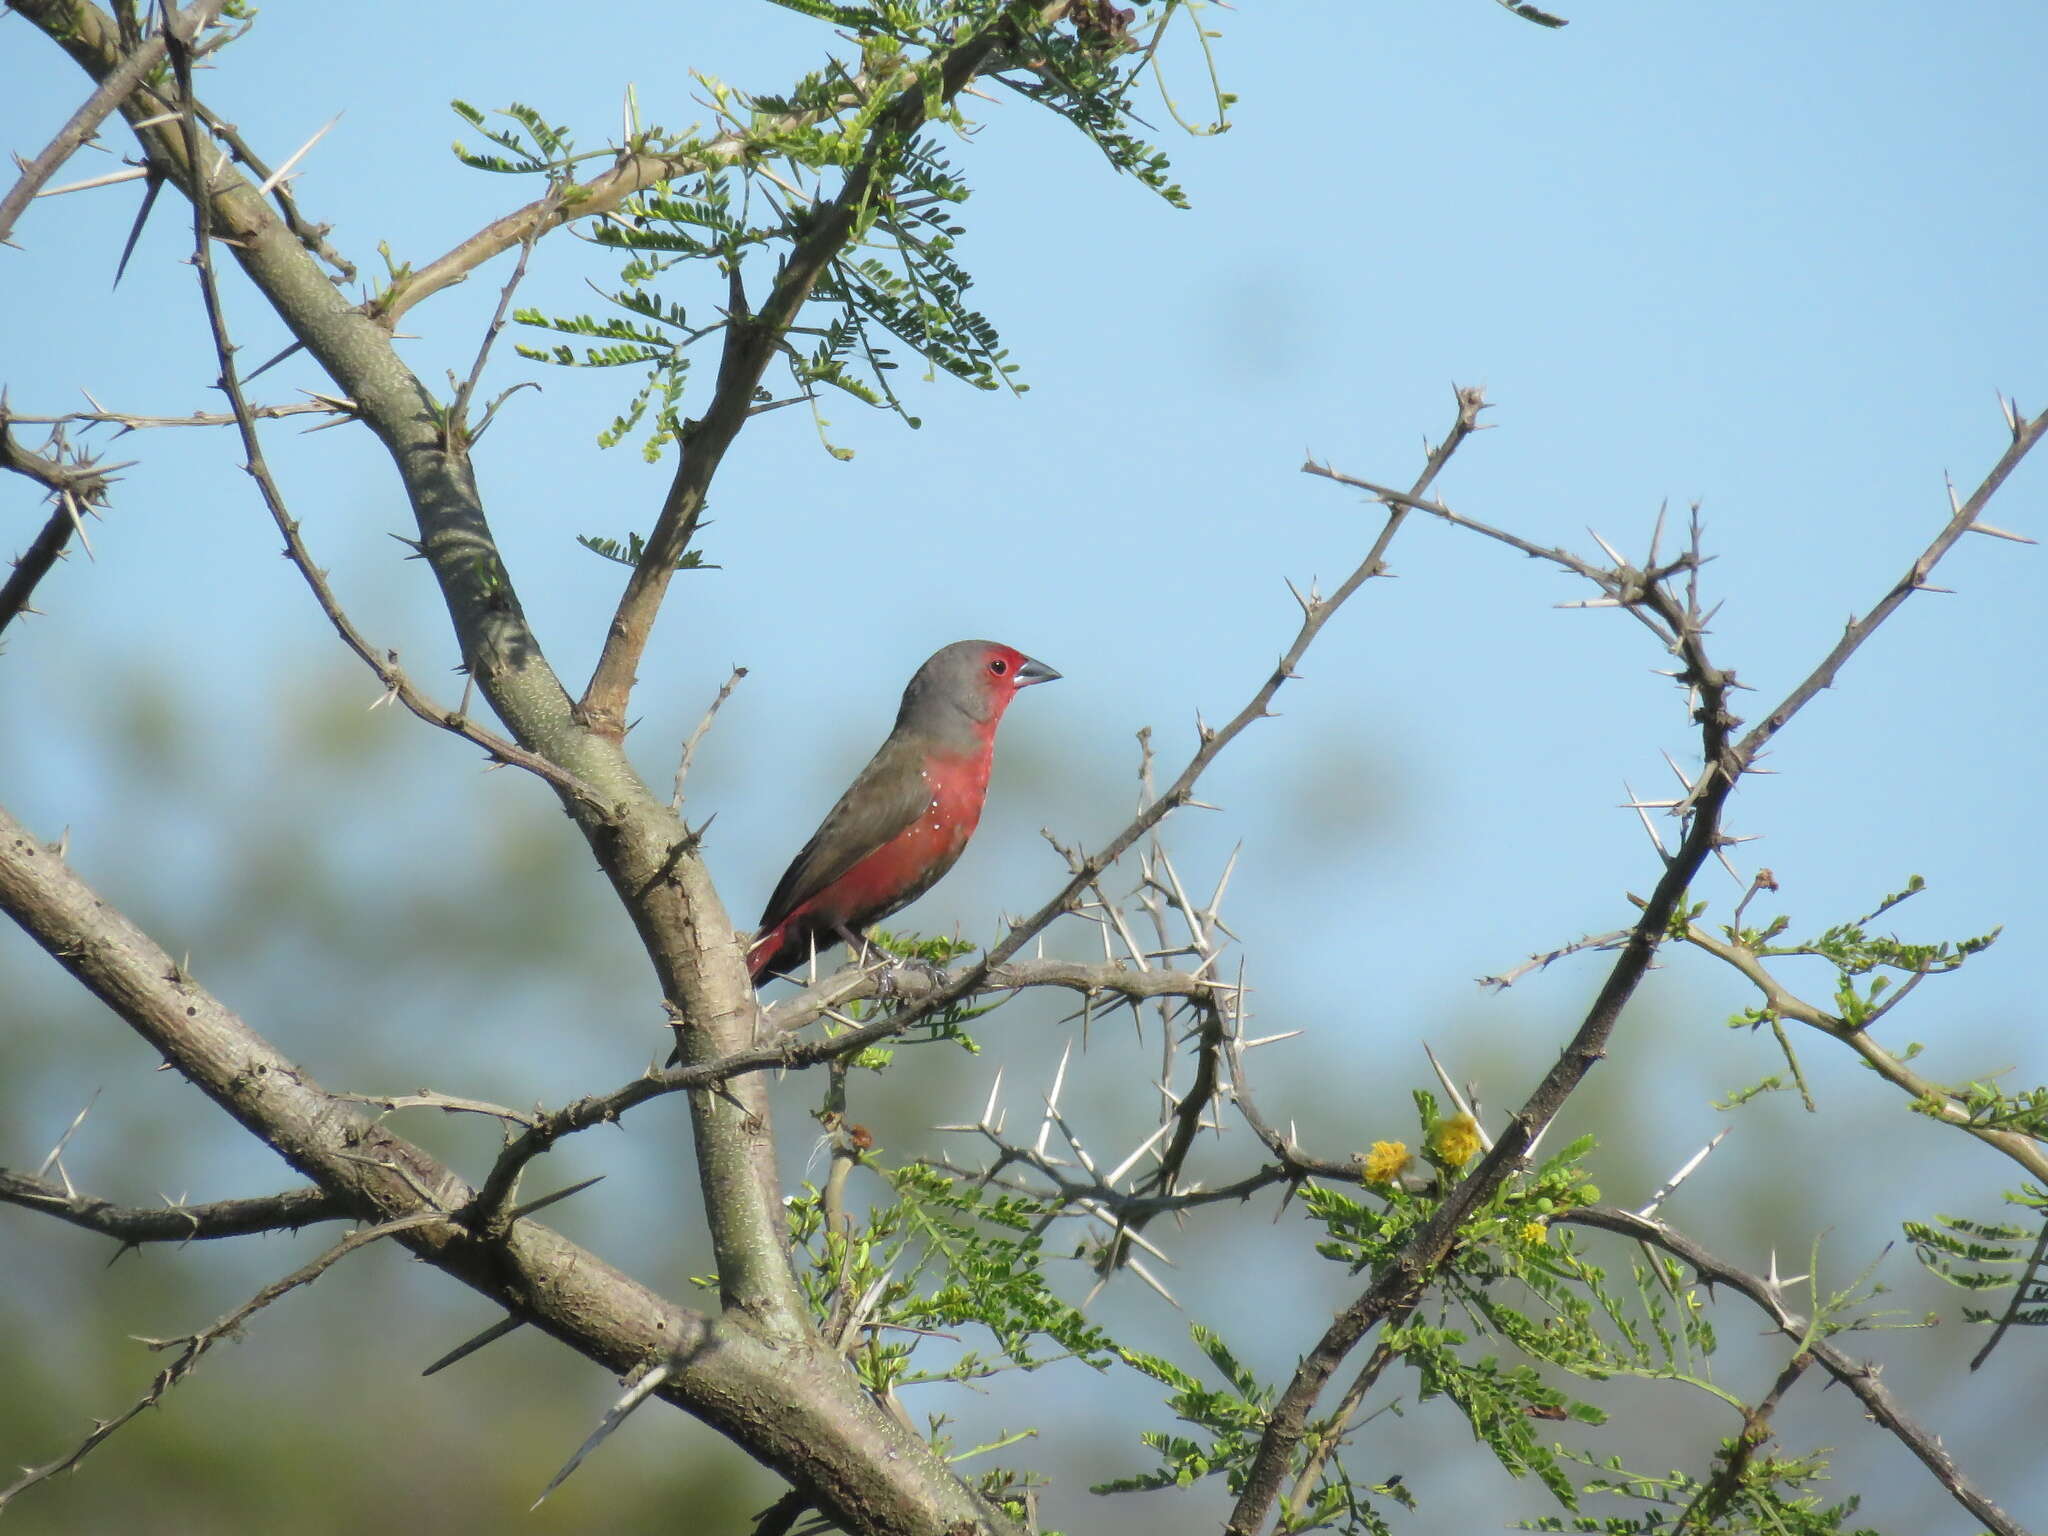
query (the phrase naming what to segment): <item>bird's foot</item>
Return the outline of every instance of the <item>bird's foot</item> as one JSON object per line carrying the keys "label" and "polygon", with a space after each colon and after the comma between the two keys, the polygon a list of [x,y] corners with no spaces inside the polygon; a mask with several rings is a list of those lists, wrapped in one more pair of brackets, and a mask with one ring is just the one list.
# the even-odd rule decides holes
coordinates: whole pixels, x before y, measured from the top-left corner
{"label": "bird's foot", "polygon": [[936,990],[949,980],[949,971],[945,965],[920,957],[907,957],[894,960],[877,978],[877,997],[882,998],[904,995],[909,989],[905,984],[914,978],[920,993]]}

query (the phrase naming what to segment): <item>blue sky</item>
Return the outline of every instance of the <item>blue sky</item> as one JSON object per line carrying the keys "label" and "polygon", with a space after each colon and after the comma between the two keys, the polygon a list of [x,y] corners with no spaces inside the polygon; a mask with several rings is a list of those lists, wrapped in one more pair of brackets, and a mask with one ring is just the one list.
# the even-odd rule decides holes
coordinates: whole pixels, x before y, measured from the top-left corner
{"label": "blue sky", "polygon": [[[1439,484],[1453,506],[1537,540],[1595,552],[1587,527],[1639,556],[1660,506],[1703,505],[1716,658],[1773,703],[1897,577],[2004,445],[1994,392],[2048,404],[2039,70],[2048,26],[2036,5],[1572,6],[1566,31],[1537,30],[1483,0],[1391,0],[1209,12],[1233,127],[1203,140],[1161,132],[1193,210],[1167,209],[1049,118],[1006,103],[955,156],[976,187],[961,253],[1031,390],[1020,399],[910,382],[922,431],[847,404],[832,412],[836,463],[797,410],[759,420],[721,474],[703,549],[721,570],[680,578],[641,673],[635,755],[655,780],[734,662],[752,670],[700,754],[691,805],[719,815],[710,858],[740,924],[885,728],[902,682],[932,648],[969,634],[1009,641],[1066,673],[1011,714],[989,813],[969,858],[908,920],[982,937],[1055,886],[1059,864],[1036,830],[1098,841],[1128,812],[1140,725],[1177,766],[1195,720],[1234,713],[1294,631],[1284,579],[1339,581],[1378,525],[1354,494],[1295,472],[1306,454],[1367,478],[1404,484],[1452,418],[1451,384],[1484,384],[1498,409]],[[1625,616],[1553,607],[1581,594],[1566,577],[1460,533],[1411,524],[1390,564],[1321,639],[1279,708],[1228,755],[1174,845],[1201,880],[1242,840],[1234,912],[1264,1019],[1312,1031],[1274,1080],[1338,1149],[1401,1130],[1424,1034],[1505,1105],[1562,1040],[1598,973],[1583,960],[1489,1000],[1470,979],[1627,917],[1656,871],[1622,787],[1660,793],[1693,742],[1651,643]],[[364,891],[433,887],[446,865],[484,856],[504,825],[566,838],[538,787],[499,773],[479,797],[467,748],[427,738],[305,803],[286,727],[309,692],[367,705],[376,686],[346,661],[286,563],[223,433],[131,436],[116,506],[0,657],[0,763],[8,808],[49,833],[71,824],[80,863],[118,900],[169,916],[230,878],[237,805],[273,804]],[[1798,929],[1849,919],[1918,872],[1932,889],[1896,915],[1904,935],[1951,938],[2005,924],[2006,940],[1898,1024],[1939,1078],[2048,1077],[2031,963],[2048,918],[2031,793],[2044,769],[2039,551],[1972,538],[1937,578],[1956,595],[1916,598],[1791,729],[1733,806],[1738,868],[1774,868]],[[774,91],[817,58],[824,29],[766,5],[627,6],[584,41],[537,7],[265,12],[207,88],[273,160],[343,113],[304,164],[299,195],[359,265],[430,259],[533,190],[456,164],[448,99],[531,103],[594,149],[616,125],[628,81],[650,120],[702,121],[687,69]],[[167,200],[119,290],[107,286],[137,195],[133,185],[39,203],[5,253],[5,383],[25,414],[82,402],[171,413],[213,404],[181,224]],[[586,675],[622,575],[572,542],[648,524],[667,470],[594,445],[619,383],[522,363],[503,350],[493,380],[536,379],[483,441],[477,466],[528,614],[572,688]],[[1794,1168],[1899,1157],[1887,1187],[1784,1232],[1830,1224],[1847,1272],[1934,1207],[1992,1215],[2007,1174],[1814,1051],[1834,1120],[1759,1105],[1706,1176],[1699,1211],[1740,1259],[1763,1260],[1745,1215]],[[409,518],[372,444],[347,430],[266,440],[313,547],[365,628],[453,697],[452,648],[428,573],[386,537]],[[1741,989],[1675,959],[1624,1029],[1606,1114],[1635,1117],[1605,1181],[1625,1200],[1721,1126],[1707,1098],[1775,1068],[1765,1042],[1719,1030]],[[611,1084],[653,1047],[587,1016],[563,1036],[573,986],[557,977],[490,1002],[525,1099]],[[101,727],[139,650],[183,721],[206,726],[179,772],[219,792],[155,815],[147,791],[169,768],[125,759]],[[2023,1519],[2048,1507],[2048,1485],[1972,1403],[2023,1392],[2026,1337],[1969,1393],[1931,1383],[1927,1411]],[[84,95],[78,79],[17,20],[5,34],[0,120],[8,147],[31,153]],[[495,267],[409,316],[407,356],[428,379],[464,371],[503,274]],[[542,246],[521,302],[587,310],[605,254],[560,236]],[[2046,468],[2016,474],[1989,520],[2039,536]],[[245,985],[260,998],[317,933],[257,935]],[[1924,1481],[1900,1475],[1894,1494],[1918,1531],[1967,1529]],[[594,951],[622,1010],[647,1004],[629,947]],[[54,996],[45,961],[0,938],[0,977]],[[22,483],[0,488],[6,543],[22,545],[41,512]],[[282,343],[244,290],[232,318],[250,359]],[[461,1070],[464,1042],[424,1028],[415,1044],[437,1073]],[[323,382],[298,361],[265,378],[265,399]],[[1204,82],[1184,51],[1170,83],[1192,116]],[[1037,1063],[1046,1043],[1008,1033],[993,1049]],[[1266,1362],[1281,1367],[1306,1340],[1275,1331]],[[137,831],[125,850],[92,832],[108,816]],[[290,1049],[328,1049],[251,1010]],[[1520,1488],[1477,1513],[1531,1508]]]}

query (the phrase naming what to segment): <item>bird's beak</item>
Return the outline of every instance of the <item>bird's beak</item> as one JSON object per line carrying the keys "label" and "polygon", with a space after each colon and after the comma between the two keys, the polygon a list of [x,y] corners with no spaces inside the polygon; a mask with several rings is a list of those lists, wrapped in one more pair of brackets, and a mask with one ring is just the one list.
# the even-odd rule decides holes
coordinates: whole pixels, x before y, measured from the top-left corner
{"label": "bird's beak", "polygon": [[1062,674],[1042,662],[1027,657],[1015,673],[1013,686],[1019,689],[1036,684],[1060,679]]}

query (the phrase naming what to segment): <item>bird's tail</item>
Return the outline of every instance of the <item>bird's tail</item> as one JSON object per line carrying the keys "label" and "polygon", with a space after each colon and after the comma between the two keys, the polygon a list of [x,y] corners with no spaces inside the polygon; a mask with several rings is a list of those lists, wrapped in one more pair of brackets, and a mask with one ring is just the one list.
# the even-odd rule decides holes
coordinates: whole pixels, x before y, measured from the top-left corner
{"label": "bird's tail", "polygon": [[750,976],[758,988],[769,977],[769,965],[778,959],[784,944],[786,924],[779,924],[762,930],[750,943],[747,952],[747,963]]}

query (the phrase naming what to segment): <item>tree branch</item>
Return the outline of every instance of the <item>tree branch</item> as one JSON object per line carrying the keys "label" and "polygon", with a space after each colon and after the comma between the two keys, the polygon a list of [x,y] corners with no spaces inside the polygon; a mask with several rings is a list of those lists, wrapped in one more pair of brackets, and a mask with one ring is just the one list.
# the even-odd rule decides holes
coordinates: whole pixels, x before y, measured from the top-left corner
{"label": "tree branch", "polygon": [[1748,946],[1720,940],[1695,924],[1688,923],[1684,941],[1729,965],[1759,989],[1766,1006],[1776,1015],[1805,1024],[1854,1051],[1879,1076],[1908,1095],[1917,1110],[1961,1129],[2007,1156],[2035,1178],[2048,1183],[2048,1152],[2033,1135],[1973,1123],[1969,1111],[1944,1085],[1920,1074],[1876,1041],[1868,1028],[1852,1027],[1846,1021],[1788,991]]}
{"label": "tree branch", "polygon": [[74,1449],[50,1463],[26,1469],[12,1484],[0,1489],[0,1512],[22,1492],[76,1466],[85,1456],[144,1411],[159,1404],[167,1393],[195,1370],[201,1358],[222,1338],[235,1335],[251,1315],[293,1290],[314,1282],[345,1255],[378,1240],[446,1219],[432,1212],[403,1217],[349,1234],[315,1260],[268,1286],[211,1326],[181,1338],[142,1340],[151,1350],[179,1349],[177,1357],[157,1375],[149,1388],[128,1409],[112,1419],[99,1421]]}
{"label": "tree branch", "polygon": [[[164,60],[166,36],[160,31],[140,42],[100,81],[96,89],[34,161],[23,163],[21,176],[0,202],[0,243],[8,243],[18,219],[43,186],[78,148],[94,137],[100,124],[132,94],[146,75]],[[225,0],[195,0],[179,14],[181,25],[188,27],[194,36],[212,23]]]}
{"label": "tree branch", "polygon": [[15,562],[6,584],[0,587],[0,632],[29,608],[35,589],[62,556],[74,534],[91,550],[83,532],[83,520],[89,508],[106,505],[112,472],[129,464],[108,465],[68,449],[60,427],[52,436],[50,453],[38,453],[18,445],[7,428],[13,419],[0,397],[0,469],[10,470],[43,485],[56,507],[38,536]]}
{"label": "tree branch", "polygon": [[316,1187],[296,1189],[269,1196],[225,1200],[195,1205],[173,1202],[161,1208],[130,1208],[77,1192],[51,1180],[0,1168],[0,1202],[44,1213],[128,1245],[217,1239],[283,1230],[295,1231],[310,1224],[354,1217],[354,1212],[326,1191]]}
{"label": "tree branch", "polygon": [[381,1223],[421,1218],[397,1234],[409,1251],[622,1377],[651,1362],[671,1365],[659,1395],[721,1432],[796,1484],[814,1489],[822,1506],[856,1532],[938,1536],[980,1520],[998,1532],[1012,1528],[955,1478],[923,1441],[873,1405],[838,1361],[825,1352],[762,1339],[741,1320],[709,1318],[666,1301],[537,1221],[520,1219],[497,1241],[480,1241],[455,1219],[474,1197],[466,1183],[427,1153],[317,1083],[193,980],[175,961],[6,813],[0,810],[0,909],[210,1098],[359,1219]]}

